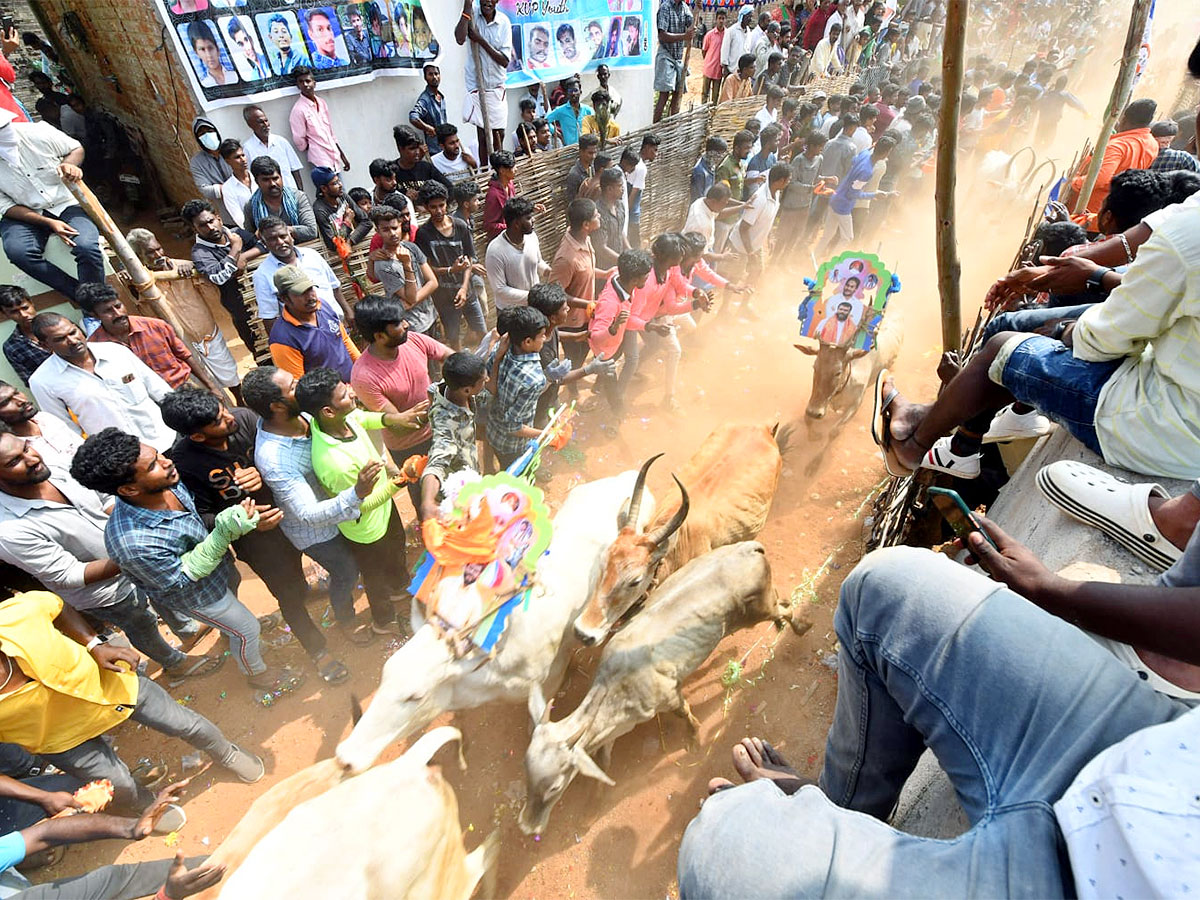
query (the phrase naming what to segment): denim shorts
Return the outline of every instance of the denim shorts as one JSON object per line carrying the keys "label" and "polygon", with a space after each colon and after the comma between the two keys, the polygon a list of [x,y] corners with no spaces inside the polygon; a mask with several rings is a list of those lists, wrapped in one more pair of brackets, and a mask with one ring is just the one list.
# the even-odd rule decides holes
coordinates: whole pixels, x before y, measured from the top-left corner
{"label": "denim shorts", "polygon": [[1001,348],[989,370],[991,380],[1007,389],[1016,400],[1034,407],[1051,419],[1063,426],[1078,440],[1097,454],[1102,454],[1095,427],[1096,406],[1102,389],[1125,359],[1097,362],[1078,360],[1062,342],[1043,336],[1022,334],[1014,336]]}

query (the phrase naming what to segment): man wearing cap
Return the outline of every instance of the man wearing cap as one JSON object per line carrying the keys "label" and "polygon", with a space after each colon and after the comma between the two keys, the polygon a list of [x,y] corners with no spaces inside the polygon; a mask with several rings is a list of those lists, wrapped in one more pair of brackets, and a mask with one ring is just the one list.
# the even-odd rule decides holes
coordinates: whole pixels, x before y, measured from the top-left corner
{"label": "man wearing cap", "polygon": [[[47,123],[16,122],[12,110],[0,109],[0,238],[6,256],[17,268],[71,300],[79,283],[101,281],[105,277],[97,227],[77,203],[67,184],[81,182],[84,151],[80,143]],[[57,236],[69,247],[77,265],[77,277],[73,277],[45,259],[43,255],[50,236]]]}
{"label": "man wearing cap", "polygon": [[338,278],[320,253],[310,248],[297,246],[293,235],[287,224],[277,217],[269,216],[259,224],[258,237],[269,253],[254,271],[252,281],[258,313],[269,336],[272,323],[280,314],[278,293],[273,284],[274,273],[281,267],[293,264],[303,269],[316,284],[318,295],[330,313],[353,322],[353,313],[343,294]]}
{"label": "man wearing cap", "polygon": [[313,204],[313,211],[322,240],[329,249],[336,252],[335,238],[341,238],[351,246],[365,239],[370,232],[372,226],[369,220],[353,202],[346,196],[340,175],[331,168],[321,166],[312,168],[310,175],[316,189],[316,198]]}
{"label": "man wearing cap", "polygon": [[275,271],[272,281],[282,305],[280,317],[271,325],[269,347],[274,365],[298,378],[307,371],[321,367],[333,368],[345,381],[349,380],[353,362],[361,355],[347,334],[341,319],[329,310],[318,295],[316,284],[304,269],[295,265],[286,265]]}
{"label": "man wearing cap", "polygon": [[727,78],[737,70],[740,57],[745,53],[754,12],[754,7],[748,4],[740,7],[737,20],[733,25],[726,29],[721,48],[721,57],[722,75]]}

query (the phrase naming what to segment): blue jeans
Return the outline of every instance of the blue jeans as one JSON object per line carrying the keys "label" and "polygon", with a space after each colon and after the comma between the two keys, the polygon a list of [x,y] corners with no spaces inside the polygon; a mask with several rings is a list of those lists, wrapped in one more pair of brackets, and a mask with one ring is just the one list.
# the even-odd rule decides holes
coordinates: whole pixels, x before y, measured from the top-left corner
{"label": "blue jeans", "polygon": [[985,327],[980,344],[980,347],[997,334],[1006,331],[1033,333],[1049,322],[1061,319],[1078,319],[1092,304],[1088,303],[1076,306],[1056,307],[1041,306],[1033,308],[1008,312],[998,315]]}
{"label": "blue jeans", "polygon": [[461,322],[465,320],[468,331],[481,335],[487,332],[483,311],[477,295],[469,294],[466,303],[459,309],[454,303],[455,291],[438,289],[433,296],[433,302],[443,326],[445,342],[453,348],[460,347]]}
{"label": "blue jeans", "polygon": [[98,243],[99,236],[95,225],[79,206],[71,205],[55,216],[47,212],[42,214],[67,223],[79,233],[72,239],[74,246],[70,248],[77,264],[77,278],[72,277],[44,259],[44,250],[52,233],[46,228],[18,221],[7,217],[0,219],[0,239],[6,256],[17,268],[74,302],[77,285],[104,281],[103,256]]}
{"label": "blue jeans", "polygon": [[993,362],[989,374],[993,381],[1007,389],[1015,399],[1035,408],[1064,427],[1078,440],[1094,452],[1103,456],[1095,426],[1096,408],[1101,390],[1125,359],[1100,362],[1091,362],[1075,358],[1070,348],[1048,336],[1022,336],[1011,338]]}
{"label": "blue jeans", "polygon": [[229,637],[231,654],[243,674],[256,675],[266,670],[267,666],[261,655],[260,644],[260,626],[256,616],[239,601],[231,589],[219,601],[204,607],[187,609],[189,613],[200,622],[211,625]]}
{"label": "blue jeans", "polygon": [[[1087,635],[989,579],[930,551],[903,547],[877,551],[865,558],[844,582],[834,624],[840,643],[837,701],[820,782],[789,797],[764,779],[710,796],[688,828],[680,848],[678,873],[681,898],[733,896],[812,897],[1064,896],[1073,893],[1071,873],[1052,807],[1090,758],[1138,730],[1175,719],[1189,710],[1185,704],[1158,694]],[[894,809],[902,786],[927,745],[949,777],[973,827],[953,841],[920,838],[894,830],[880,820]]]}
{"label": "blue jeans", "polygon": [[352,623],[355,616],[353,592],[359,578],[359,567],[348,542],[339,534],[329,541],[307,547],[302,551],[324,568],[329,573],[329,589],[330,603],[336,619],[340,623]]}

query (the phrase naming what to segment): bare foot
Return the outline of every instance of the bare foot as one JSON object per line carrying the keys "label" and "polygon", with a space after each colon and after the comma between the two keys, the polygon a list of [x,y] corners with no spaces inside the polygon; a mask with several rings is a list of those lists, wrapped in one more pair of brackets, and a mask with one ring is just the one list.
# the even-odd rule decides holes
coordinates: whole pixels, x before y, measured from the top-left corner
{"label": "bare foot", "polygon": [[[888,432],[891,448],[897,459],[905,468],[915,471],[929,448],[916,440],[915,433],[929,408],[928,406],[910,403],[897,393],[888,407]],[[893,378],[888,378],[884,383],[884,395],[896,390]]]}
{"label": "bare foot", "polygon": [[745,738],[733,747],[733,764],[736,772],[747,783],[765,778],[774,781],[783,792],[789,794],[795,793],[802,786],[815,783],[810,779],[804,778],[767,742],[757,737]]}
{"label": "bare foot", "polygon": [[1151,518],[1164,537],[1180,550],[1185,548],[1200,519],[1200,499],[1188,491],[1176,497],[1168,499],[1150,495],[1148,502]]}

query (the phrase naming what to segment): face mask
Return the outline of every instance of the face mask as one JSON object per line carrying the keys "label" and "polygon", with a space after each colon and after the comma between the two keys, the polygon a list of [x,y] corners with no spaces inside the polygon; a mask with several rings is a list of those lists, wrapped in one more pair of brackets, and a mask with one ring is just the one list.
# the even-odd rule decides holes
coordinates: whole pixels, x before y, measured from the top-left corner
{"label": "face mask", "polygon": [[199,137],[198,141],[201,147],[209,151],[215,151],[219,147],[220,139],[216,133],[212,132],[207,132]]}

